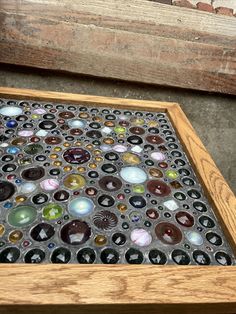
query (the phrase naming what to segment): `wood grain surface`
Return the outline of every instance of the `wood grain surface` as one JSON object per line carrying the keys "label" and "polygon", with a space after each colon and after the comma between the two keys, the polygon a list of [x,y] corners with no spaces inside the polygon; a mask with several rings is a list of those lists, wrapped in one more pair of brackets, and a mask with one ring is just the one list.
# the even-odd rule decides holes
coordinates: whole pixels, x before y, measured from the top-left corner
{"label": "wood grain surface", "polygon": [[[236,267],[198,266],[166,266],[144,265],[27,265],[20,264],[8,265],[1,264],[0,269],[1,286],[0,291],[0,314],[7,314],[12,313],[17,314],[30,313],[39,314],[43,313],[50,314],[74,313],[85,314],[108,314],[112,313],[116,314],[171,313],[179,314],[186,313],[236,313]],[[183,144],[195,170],[205,189],[208,197],[212,203],[230,241],[235,251],[236,245],[236,224],[235,213],[236,199],[211,158],[193,129],[179,105],[174,103],[154,102],[145,101],[70,94],[6,88],[0,88],[0,97],[7,97],[15,99],[27,99],[81,103],[88,105],[104,105],[113,107],[132,108],[167,112]]]}
{"label": "wood grain surface", "polygon": [[81,1],[63,0],[59,1],[53,0],[0,0],[0,62],[17,64],[34,67],[65,71],[103,77],[157,84],[236,94],[236,20],[229,17],[214,15],[204,12],[171,6],[143,0],[86,0]]}

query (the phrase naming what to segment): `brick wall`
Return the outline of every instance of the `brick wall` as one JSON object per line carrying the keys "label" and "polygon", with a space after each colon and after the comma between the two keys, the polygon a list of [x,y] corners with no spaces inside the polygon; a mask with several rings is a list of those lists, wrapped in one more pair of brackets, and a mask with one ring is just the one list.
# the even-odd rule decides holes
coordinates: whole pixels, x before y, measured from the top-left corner
{"label": "brick wall", "polygon": [[196,0],[152,0],[161,3],[183,7],[191,8],[213,13],[230,16],[235,16],[236,18],[236,0],[200,0],[202,1]]}

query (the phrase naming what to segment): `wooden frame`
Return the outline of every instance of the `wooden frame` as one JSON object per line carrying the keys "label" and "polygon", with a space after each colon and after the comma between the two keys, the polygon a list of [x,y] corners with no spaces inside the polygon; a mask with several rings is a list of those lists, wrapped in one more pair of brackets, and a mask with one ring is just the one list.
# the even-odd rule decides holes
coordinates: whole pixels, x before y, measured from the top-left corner
{"label": "wooden frame", "polygon": [[[191,266],[174,266],[124,265],[54,265],[2,265],[0,267],[1,286],[0,291],[0,313],[64,313],[130,313],[196,313],[200,311],[204,313],[236,313],[236,266],[226,267],[209,266],[205,267]],[[236,200],[233,193],[230,189],[178,104],[172,103],[134,100],[70,94],[32,90],[6,88],[2,87],[0,91],[0,97],[10,97],[16,99],[29,99],[75,103],[91,104],[150,110],[155,110],[167,112],[186,150],[188,156],[211,202],[229,240],[235,252],[236,250]]]}
{"label": "wooden frame", "polygon": [[63,71],[101,77],[194,89],[232,94],[236,95],[236,19],[227,16],[217,15],[206,12],[171,6],[151,1],[139,0],[88,0],[84,1],[64,0],[47,0],[47,9],[43,0],[0,0],[0,62],[5,63],[46,69]]}

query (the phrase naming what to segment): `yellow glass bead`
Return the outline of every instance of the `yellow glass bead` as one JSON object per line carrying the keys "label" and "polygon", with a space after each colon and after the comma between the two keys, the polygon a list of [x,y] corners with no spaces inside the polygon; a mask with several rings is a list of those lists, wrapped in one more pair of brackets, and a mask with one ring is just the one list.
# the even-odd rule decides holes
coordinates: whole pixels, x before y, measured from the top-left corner
{"label": "yellow glass bead", "polygon": [[12,231],[9,235],[9,241],[13,243],[16,243],[22,239],[23,235],[22,231],[18,230],[16,230]]}
{"label": "yellow glass bead", "polygon": [[157,121],[152,120],[148,122],[148,126],[150,127],[154,127],[158,126],[158,125]]}
{"label": "yellow glass bead", "polygon": [[123,134],[119,134],[119,138],[124,138],[126,136]]}
{"label": "yellow glass bead", "polygon": [[99,150],[94,150],[93,152],[95,156],[96,154],[96,156],[101,154],[101,151]]}
{"label": "yellow glass bead", "polygon": [[103,160],[103,158],[99,156],[97,157],[95,157],[95,161],[98,162],[104,161]]}
{"label": "yellow glass bead", "polygon": [[85,113],[80,113],[79,116],[80,118],[85,119],[89,118],[89,114],[84,112]]}
{"label": "yellow glass bead", "polygon": [[58,157],[58,155],[56,154],[51,154],[50,157],[52,159],[57,159]]}
{"label": "yellow glass bead", "polygon": [[58,152],[62,151],[62,148],[60,147],[54,147],[54,149],[52,149],[56,152]]}
{"label": "yellow glass bead", "polygon": [[53,162],[53,165],[57,166],[61,166],[62,164],[62,162],[60,161],[57,161]]}
{"label": "yellow glass bead", "polygon": [[36,114],[32,114],[31,118],[32,116],[32,119],[38,119],[39,117],[40,116]]}
{"label": "yellow glass bead", "polygon": [[64,179],[63,183],[65,187],[71,190],[74,190],[79,189],[85,186],[86,185],[86,181],[84,177],[79,174],[70,174]]}
{"label": "yellow glass bead", "polygon": [[97,168],[97,165],[95,163],[91,163],[90,162],[89,167],[93,169]]}
{"label": "yellow glass bead", "polygon": [[93,147],[93,145],[91,144],[89,144],[87,145],[86,146],[87,149],[92,149]]}
{"label": "yellow glass bead", "polygon": [[72,145],[70,143],[66,142],[62,145],[65,147],[70,147]]}
{"label": "yellow glass bead", "polygon": [[16,203],[21,203],[25,201],[26,201],[27,197],[22,195],[19,195],[18,197],[17,195],[15,199]]}
{"label": "yellow glass bead", "polygon": [[66,166],[62,169],[66,172],[73,170],[72,169],[72,167],[70,166]]}
{"label": "yellow glass bead", "polygon": [[5,228],[3,224],[0,224],[0,236],[2,236],[4,234],[5,230]]}
{"label": "yellow glass bead", "polygon": [[81,146],[82,143],[78,141],[76,142],[75,143],[76,146]]}
{"label": "yellow glass bead", "polygon": [[127,210],[127,206],[128,205],[124,204],[121,203],[117,205],[118,210],[123,212]]}
{"label": "yellow glass bead", "polygon": [[97,235],[94,239],[95,244],[98,246],[102,246],[106,244],[107,242],[107,240],[106,236],[102,235]]}
{"label": "yellow glass bead", "polygon": [[144,120],[144,119],[136,117],[134,117],[129,120],[135,125],[143,125],[145,121]]}
{"label": "yellow glass bead", "polygon": [[86,171],[86,168],[82,167],[78,167],[77,170],[82,173]]}
{"label": "yellow glass bead", "polygon": [[114,139],[112,138],[105,138],[103,141],[104,143],[109,145],[114,144]]}
{"label": "yellow glass bead", "polygon": [[123,154],[122,155],[122,160],[126,163],[132,165],[136,165],[140,164],[141,160],[138,155],[128,152],[127,152]]}
{"label": "yellow glass bead", "polygon": [[114,122],[110,121],[106,121],[104,124],[105,126],[110,127],[114,127],[115,126]]}
{"label": "yellow glass bead", "polygon": [[96,122],[102,122],[103,121],[102,117],[96,116],[95,118],[94,116],[92,120]]}

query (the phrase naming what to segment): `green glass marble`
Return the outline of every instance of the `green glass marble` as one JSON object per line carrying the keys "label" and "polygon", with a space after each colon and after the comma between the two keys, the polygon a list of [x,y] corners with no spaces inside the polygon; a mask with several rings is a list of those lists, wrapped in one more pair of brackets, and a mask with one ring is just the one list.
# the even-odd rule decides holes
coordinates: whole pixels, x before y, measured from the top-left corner
{"label": "green glass marble", "polygon": [[171,179],[175,179],[179,176],[178,172],[177,172],[173,170],[167,170],[166,172],[166,176]]}
{"label": "green glass marble", "polygon": [[29,225],[33,222],[34,222],[37,216],[37,211],[34,207],[26,205],[22,205],[24,206],[19,206],[12,209],[9,214],[8,216],[8,220],[9,224],[15,227],[24,227]]}
{"label": "green glass marble", "polygon": [[63,213],[63,208],[57,204],[52,203],[44,207],[43,212],[43,217],[48,220],[53,220],[57,219],[61,217]]}
{"label": "green glass marble", "polygon": [[120,134],[122,134],[126,132],[126,128],[121,126],[116,126],[114,129],[115,133]]}
{"label": "green glass marble", "polygon": [[133,188],[133,192],[136,193],[140,193],[140,194],[145,192],[145,187],[142,185],[134,185]]}

